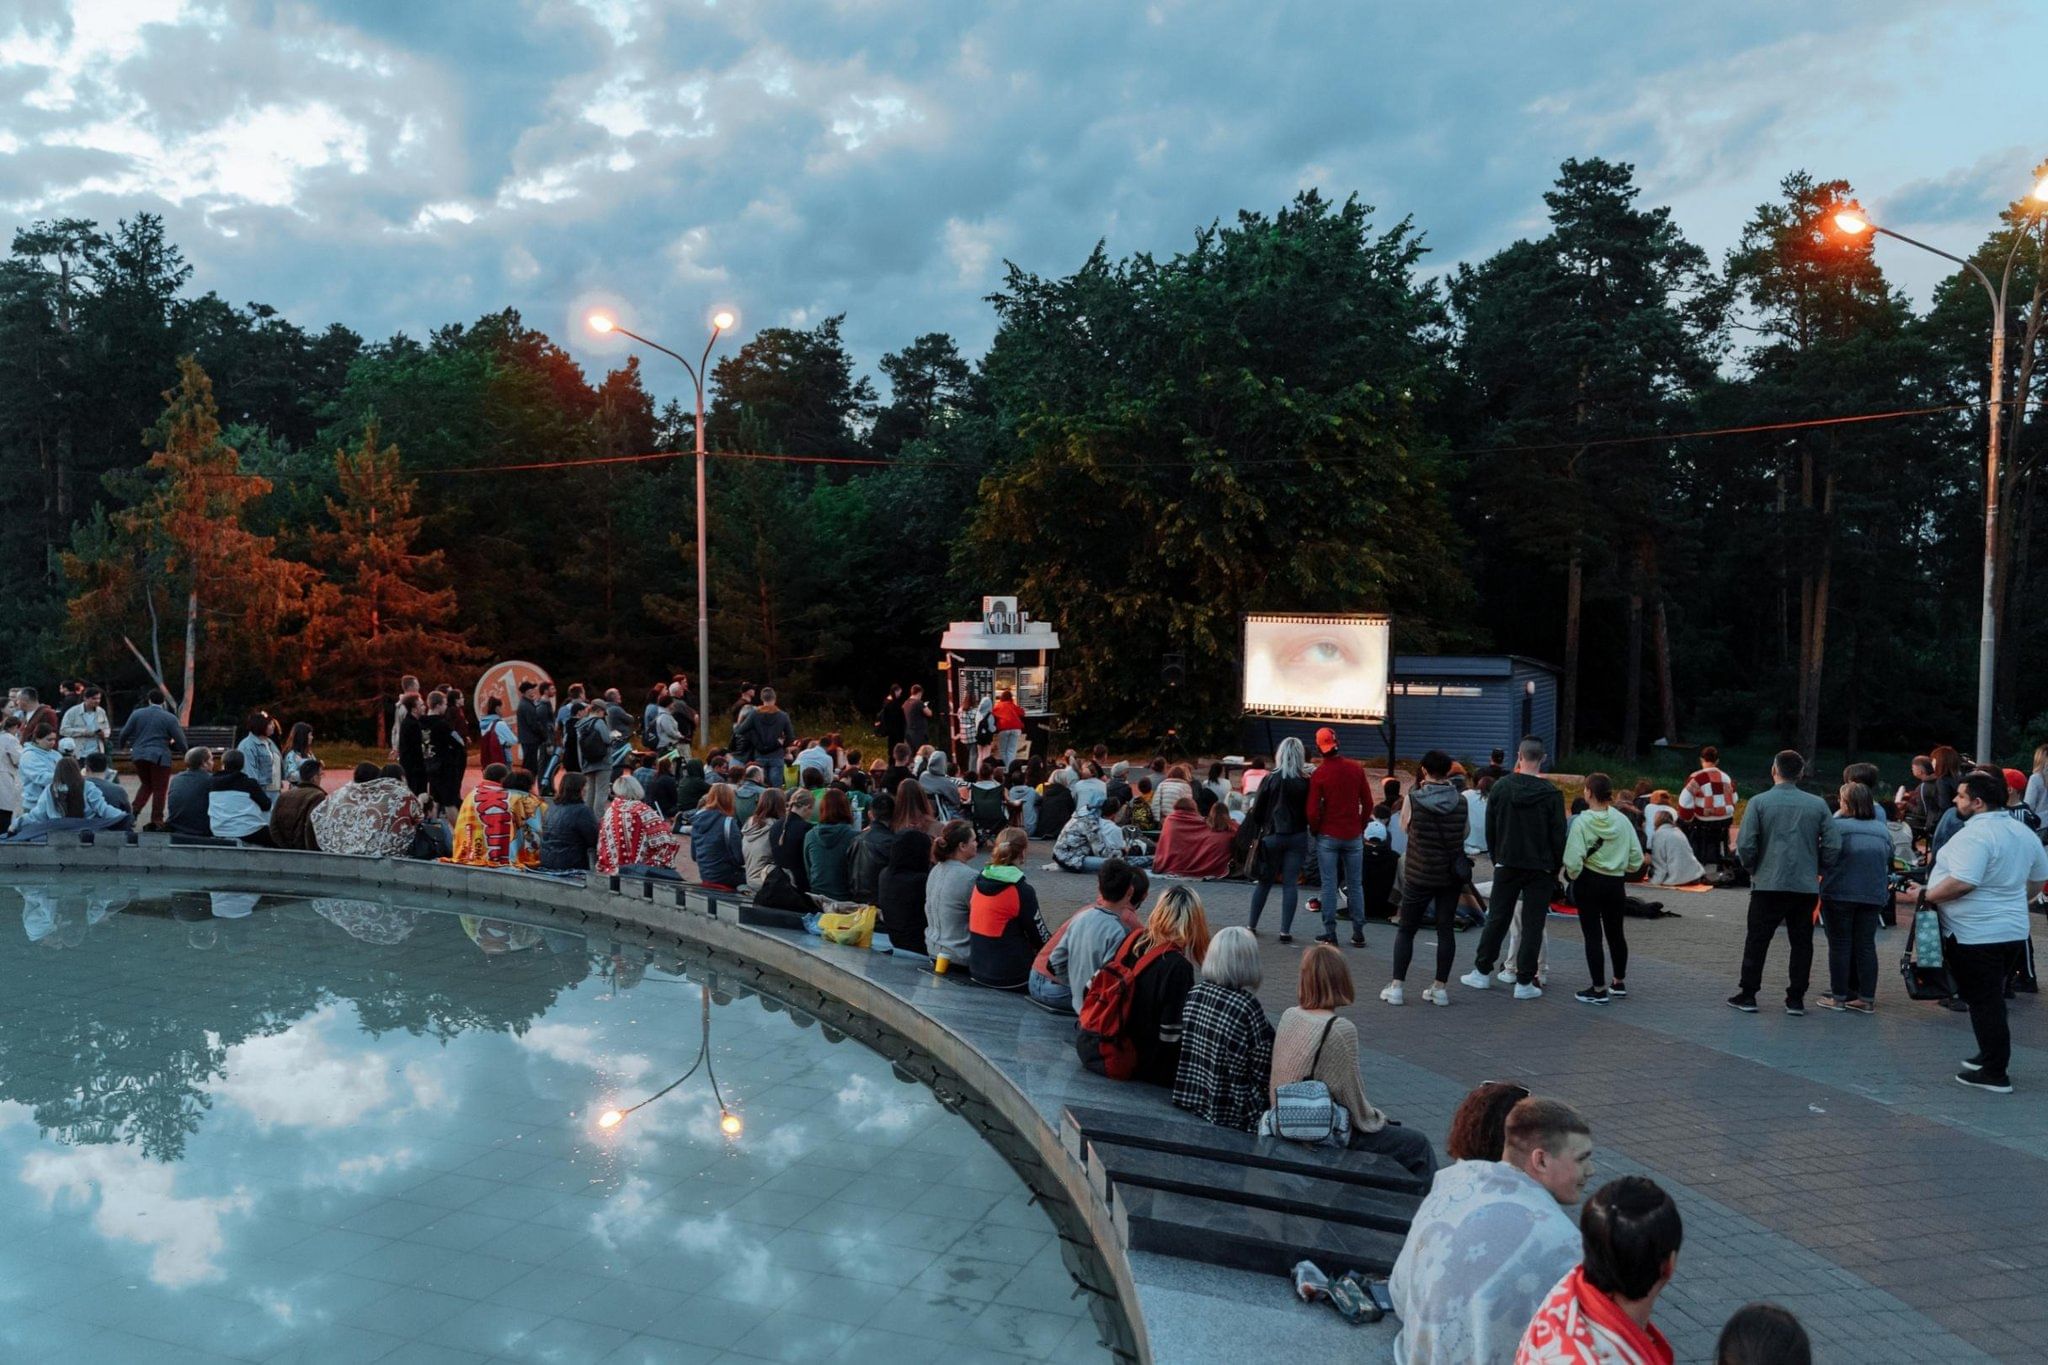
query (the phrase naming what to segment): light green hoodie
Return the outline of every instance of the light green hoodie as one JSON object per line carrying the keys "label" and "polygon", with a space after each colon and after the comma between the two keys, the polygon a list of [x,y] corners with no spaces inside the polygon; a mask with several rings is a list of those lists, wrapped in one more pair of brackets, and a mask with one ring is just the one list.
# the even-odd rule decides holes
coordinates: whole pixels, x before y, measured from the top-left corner
{"label": "light green hoodie", "polygon": [[1583,869],[1611,876],[1625,876],[1641,867],[1644,860],[1641,846],[1632,824],[1622,815],[1611,807],[1601,810],[1588,809],[1570,821],[1562,868],[1567,877],[1576,877]]}

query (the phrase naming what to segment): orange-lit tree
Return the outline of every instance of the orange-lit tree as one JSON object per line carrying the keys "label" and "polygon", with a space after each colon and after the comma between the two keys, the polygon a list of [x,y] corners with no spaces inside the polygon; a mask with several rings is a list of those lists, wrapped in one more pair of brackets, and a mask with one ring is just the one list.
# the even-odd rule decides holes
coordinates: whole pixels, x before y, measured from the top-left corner
{"label": "orange-lit tree", "polygon": [[[114,657],[116,640],[171,697],[181,719],[190,722],[200,682],[212,692],[267,693],[295,662],[313,569],[277,555],[275,537],[252,534],[245,525],[249,506],[272,491],[269,480],[242,471],[239,453],[223,440],[210,378],[189,355],[179,361],[179,387],[164,394],[167,407],[152,437],[161,444],[139,472],[109,476],[110,490],[128,497],[129,505],[82,527],[62,564],[73,591],[67,605],[67,624],[73,643],[89,660]],[[162,660],[160,601],[183,614],[183,654],[179,686],[173,687]],[[148,654],[135,644],[133,635],[144,618],[150,627]]]}

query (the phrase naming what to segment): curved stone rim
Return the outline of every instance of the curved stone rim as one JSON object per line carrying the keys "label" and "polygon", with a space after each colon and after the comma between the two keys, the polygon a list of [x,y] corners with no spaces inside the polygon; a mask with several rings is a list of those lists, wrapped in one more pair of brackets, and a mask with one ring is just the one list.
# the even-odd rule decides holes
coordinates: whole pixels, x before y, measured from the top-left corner
{"label": "curved stone rim", "polygon": [[[43,844],[0,842],[0,871],[70,878],[151,876],[256,880],[274,894],[291,894],[297,881],[308,891],[402,892],[427,898],[527,908],[652,939],[660,934],[679,940],[747,979],[745,986],[815,1014],[889,1058],[900,1074],[929,1085],[942,1105],[967,1117],[1022,1178],[1055,1226],[1068,1270],[1092,1297],[1091,1312],[1113,1355],[1149,1364],[1152,1358],[1132,1271],[1108,1210],[1053,1126],[998,1064],[916,1005],[836,963],[825,953],[736,921],[740,897],[687,883],[592,876],[586,885],[511,872],[411,860],[249,847],[174,844],[164,835],[138,835],[135,842],[82,842],[76,833],[55,833]],[[790,989],[760,980],[764,972],[817,994],[815,999],[792,1000]],[[1109,1284],[1093,1284],[1085,1257],[1091,1254],[1108,1271]]]}

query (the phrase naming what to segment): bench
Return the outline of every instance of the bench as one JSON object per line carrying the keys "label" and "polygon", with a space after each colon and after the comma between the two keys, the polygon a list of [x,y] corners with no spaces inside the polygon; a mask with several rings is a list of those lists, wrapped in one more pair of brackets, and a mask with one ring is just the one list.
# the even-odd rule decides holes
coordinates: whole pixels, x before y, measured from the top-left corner
{"label": "bench", "polygon": [[[184,726],[187,749],[203,747],[218,753],[234,744],[235,728],[231,726]],[[124,749],[116,750],[109,747],[109,758],[131,758],[130,751]]]}
{"label": "bench", "polygon": [[1061,1143],[1083,1163],[1092,1187],[1110,1208],[1113,1225],[1126,1250],[1161,1254],[1260,1273],[1285,1274],[1304,1257],[1332,1269],[1356,1269],[1383,1275],[1390,1270],[1425,1191],[1423,1182],[1385,1157],[1370,1153],[1310,1147],[1225,1129],[1180,1117],[1071,1105],[1062,1110]]}

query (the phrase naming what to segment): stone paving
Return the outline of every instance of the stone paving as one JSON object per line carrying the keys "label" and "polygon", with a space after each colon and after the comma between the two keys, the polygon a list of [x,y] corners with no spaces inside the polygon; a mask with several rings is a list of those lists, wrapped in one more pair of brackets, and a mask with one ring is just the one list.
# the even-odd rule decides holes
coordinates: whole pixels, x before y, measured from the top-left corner
{"label": "stone paving", "polygon": [[[1765,972],[1764,1013],[1743,1016],[1722,1003],[1734,988],[1746,899],[1742,892],[1658,893],[1681,918],[1628,921],[1631,997],[1600,1008],[1571,999],[1586,977],[1577,924],[1550,920],[1550,990],[1541,1001],[1515,1003],[1501,986],[1482,993],[1454,982],[1450,1009],[1415,1002],[1433,961],[1434,930],[1421,936],[1406,1007],[1381,1004],[1394,928],[1372,924],[1365,949],[1345,948],[1361,1001],[1348,1009],[1366,1046],[1365,1083],[1374,1104],[1441,1140],[1457,1102],[1479,1080],[1509,1078],[1576,1105],[1593,1123],[1601,1179],[1634,1172],[1655,1177],[1680,1201],[1688,1232],[1678,1275],[1657,1313],[1681,1360],[1708,1359],[1721,1323],[1746,1301],[1774,1299],[1802,1317],[1823,1360],[2039,1360],[2048,1354],[2048,1033],[2038,997],[2021,996],[2013,1007],[2015,1094],[2002,1097],[1962,1089],[1950,1078],[1974,1047],[1966,1017],[1905,999],[1895,971],[1902,930],[1882,932],[1877,1014],[1780,1013],[1785,967],[1782,938]],[[1292,1002],[1299,953],[1317,931],[1302,912],[1293,946],[1277,944],[1277,896],[1262,916],[1263,999],[1275,1014]],[[1041,870],[1041,856],[1029,868],[1051,924],[1092,897],[1092,879]],[[1250,889],[1242,883],[1198,883],[1213,927],[1246,923]],[[1463,933],[1454,975],[1469,970],[1477,934]],[[1825,987],[1824,939],[1817,930],[1816,993]]]}

